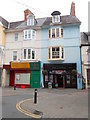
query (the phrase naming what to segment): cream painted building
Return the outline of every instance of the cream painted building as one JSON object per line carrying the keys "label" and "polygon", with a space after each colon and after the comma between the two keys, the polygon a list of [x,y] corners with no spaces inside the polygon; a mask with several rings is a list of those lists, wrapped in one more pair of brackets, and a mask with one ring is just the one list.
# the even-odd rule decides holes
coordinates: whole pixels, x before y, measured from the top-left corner
{"label": "cream painted building", "polygon": [[17,62],[21,63],[26,62],[31,62],[40,61],[41,59],[41,29],[42,25],[46,19],[46,18],[35,19],[35,17],[33,13],[29,10],[28,9],[24,11],[24,20],[22,21],[13,22],[9,23],[8,29],[6,31],[5,29],[6,36],[5,53],[4,65],[3,74],[3,86],[8,86],[12,84],[10,81],[11,77],[9,76],[12,74],[10,68],[11,70],[10,65],[10,63],[13,62]]}
{"label": "cream painted building", "polygon": [[7,29],[8,25],[8,23],[5,19],[0,16],[0,85],[1,85],[2,71],[4,59],[4,55],[5,41],[5,29]]}

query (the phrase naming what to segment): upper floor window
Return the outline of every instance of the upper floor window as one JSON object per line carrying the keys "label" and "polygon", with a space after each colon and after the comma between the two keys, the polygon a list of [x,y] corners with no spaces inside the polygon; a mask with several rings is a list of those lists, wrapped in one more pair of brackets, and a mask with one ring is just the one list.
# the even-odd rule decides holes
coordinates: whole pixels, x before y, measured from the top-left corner
{"label": "upper floor window", "polygon": [[18,39],[18,33],[15,33],[15,41],[19,40]]}
{"label": "upper floor window", "polygon": [[28,60],[35,60],[36,58],[36,51],[31,48],[26,48],[24,49],[23,50],[23,58],[21,59]]}
{"label": "upper floor window", "polygon": [[34,30],[29,30],[31,29],[27,30],[24,30],[24,40],[31,39],[35,39],[36,37],[36,31]]}
{"label": "upper floor window", "polygon": [[16,61],[17,59],[17,51],[13,51],[13,61]]}
{"label": "upper floor window", "polygon": [[27,18],[27,26],[33,26],[34,24],[34,15],[29,15]]}
{"label": "upper floor window", "polygon": [[64,60],[64,47],[60,46],[62,47],[49,47],[48,50],[48,59],[51,60]]}
{"label": "upper floor window", "polygon": [[60,22],[60,15],[54,15],[52,18],[52,23],[56,23]]}
{"label": "upper floor window", "polygon": [[58,28],[51,28],[53,29],[49,29],[48,33],[48,37],[49,39],[52,38],[59,38],[64,37],[64,29]]}

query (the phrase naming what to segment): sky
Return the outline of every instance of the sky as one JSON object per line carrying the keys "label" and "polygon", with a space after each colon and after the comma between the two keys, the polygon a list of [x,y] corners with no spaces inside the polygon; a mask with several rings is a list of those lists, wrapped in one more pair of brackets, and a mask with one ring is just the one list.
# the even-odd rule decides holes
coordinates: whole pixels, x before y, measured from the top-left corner
{"label": "sky", "polygon": [[89,0],[1,0],[0,3],[0,16],[1,16],[7,20],[7,21],[12,22],[24,20],[24,10],[28,8],[29,9],[34,13],[36,19],[37,18],[47,17],[51,16],[51,14],[52,12],[58,10],[56,11],[60,11],[62,16],[64,15],[68,15],[70,14],[70,10],[72,1],[75,2],[75,7],[76,17],[81,21],[80,32],[87,32],[88,30],[88,4]]}

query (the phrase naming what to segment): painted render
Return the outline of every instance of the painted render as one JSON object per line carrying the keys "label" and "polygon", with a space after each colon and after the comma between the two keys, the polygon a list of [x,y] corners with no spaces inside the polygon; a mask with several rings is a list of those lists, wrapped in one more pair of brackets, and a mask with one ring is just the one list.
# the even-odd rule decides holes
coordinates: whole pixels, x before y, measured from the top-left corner
{"label": "painted render", "polygon": [[[80,30],[79,25],[75,24],[77,25],[69,24],[71,25],[67,24],[69,25],[52,26],[48,26],[47,28],[42,28],[42,47],[45,49],[42,49],[42,66],[43,68],[43,63],[76,63],[77,65],[77,70],[80,75],[81,75],[81,63],[80,48]],[[48,61],[48,47],[50,47],[51,46],[64,46],[64,49],[65,53],[64,51],[65,56],[64,60],[54,61]],[[59,27],[64,29],[64,38],[54,39],[56,38],[52,39],[48,39],[48,32],[49,28],[56,28]],[[77,76],[77,89],[82,89],[82,78],[78,78]],[[43,80],[43,75],[42,78]]]}

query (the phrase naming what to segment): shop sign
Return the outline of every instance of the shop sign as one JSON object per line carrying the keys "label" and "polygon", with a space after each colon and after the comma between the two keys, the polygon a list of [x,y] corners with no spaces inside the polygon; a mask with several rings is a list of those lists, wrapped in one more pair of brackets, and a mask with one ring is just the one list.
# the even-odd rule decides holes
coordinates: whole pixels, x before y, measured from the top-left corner
{"label": "shop sign", "polygon": [[21,68],[25,69],[26,68],[30,68],[30,63],[28,62],[12,62],[11,64],[11,68],[14,69],[20,69]]}
{"label": "shop sign", "polygon": [[63,72],[63,70],[57,70],[56,69],[55,74],[62,74]]}
{"label": "shop sign", "polygon": [[40,70],[40,62],[34,62],[30,63],[30,69],[33,70]]}

